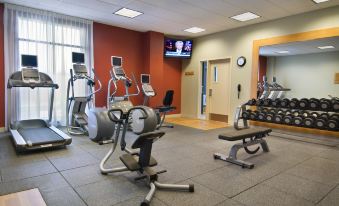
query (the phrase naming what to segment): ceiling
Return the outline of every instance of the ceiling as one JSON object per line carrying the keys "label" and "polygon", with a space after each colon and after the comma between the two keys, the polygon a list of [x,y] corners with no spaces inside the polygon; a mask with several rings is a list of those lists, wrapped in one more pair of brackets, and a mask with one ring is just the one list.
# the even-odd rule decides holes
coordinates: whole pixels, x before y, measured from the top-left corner
{"label": "ceiling", "polygon": [[[41,9],[47,10],[91,20],[98,22],[143,32],[152,30],[164,33],[168,35],[196,37],[221,31],[284,17],[333,6],[339,5],[339,0],[331,0],[324,3],[316,4],[311,0],[0,0],[2,2],[6,2]],[[123,7],[143,12],[145,14],[132,19],[111,14]],[[262,17],[246,22],[239,22],[229,18],[229,17],[243,13],[248,11],[252,12]],[[206,31],[196,34],[192,34],[182,31],[193,26],[204,28]]]}
{"label": "ceiling", "polygon": [[[339,51],[339,37],[333,37],[329,38],[326,38],[300,42],[295,42],[283,44],[273,45],[261,47],[259,52],[261,56],[286,56],[297,55],[315,53],[317,53]],[[318,48],[320,46],[333,46],[336,48],[328,49],[324,49],[322,50]],[[276,53],[278,51],[288,51],[290,52],[286,54],[282,54]]]}

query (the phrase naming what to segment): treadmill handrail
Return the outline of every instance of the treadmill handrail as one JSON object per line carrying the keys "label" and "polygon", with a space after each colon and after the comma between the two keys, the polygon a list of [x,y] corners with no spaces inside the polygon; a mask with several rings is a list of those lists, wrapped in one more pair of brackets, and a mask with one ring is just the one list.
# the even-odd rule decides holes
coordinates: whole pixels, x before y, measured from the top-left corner
{"label": "treadmill handrail", "polygon": [[9,80],[7,86],[7,88],[12,89],[10,88],[17,87],[28,87],[33,89],[36,88],[53,88],[57,89],[59,88],[58,84],[46,82],[34,83],[25,83],[20,80]]}

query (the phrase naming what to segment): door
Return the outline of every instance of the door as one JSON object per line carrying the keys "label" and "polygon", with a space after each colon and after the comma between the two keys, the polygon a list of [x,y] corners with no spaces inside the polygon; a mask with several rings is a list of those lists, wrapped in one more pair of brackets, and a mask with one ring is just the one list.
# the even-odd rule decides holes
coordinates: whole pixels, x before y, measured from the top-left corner
{"label": "door", "polygon": [[230,93],[230,62],[229,58],[224,60],[210,61],[209,67],[208,82],[208,111],[209,119],[217,121],[228,122],[229,111]]}

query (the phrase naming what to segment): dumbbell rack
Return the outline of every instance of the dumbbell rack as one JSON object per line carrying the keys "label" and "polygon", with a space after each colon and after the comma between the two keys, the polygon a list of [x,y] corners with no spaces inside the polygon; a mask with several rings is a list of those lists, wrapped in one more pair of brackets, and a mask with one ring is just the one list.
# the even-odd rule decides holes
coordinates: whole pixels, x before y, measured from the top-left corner
{"label": "dumbbell rack", "polygon": [[[251,125],[265,126],[273,128],[284,129],[309,133],[330,135],[339,137],[339,112],[337,106],[335,109],[333,103],[333,108],[328,107],[324,108],[318,107],[310,107],[308,99],[303,99],[299,100],[295,99],[281,99],[275,100],[261,99],[257,100],[253,99],[238,107],[236,118],[250,120]],[[289,116],[289,121],[284,122],[282,119],[286,116],[287,113]],[[275,117],[280,117],[282,121],[275,121]],[[319,125],[315,125],[311,123],[312,122],[319,122]],[[251,116],[245,116],[250,112]],[[331,127],[328,125],[331,119]],[[300,107],[299,103],[304,103]],[[312,99],[312,101],[316,101],[316,99]],[[283,101],[286,104],[282,104]],[[306,101],[307,105],[304,105]],[[238,120],[234,121],[238,123]],[[321,101],[325,102],[324,99]],[[275,103],[279,102],[279,104]]]}

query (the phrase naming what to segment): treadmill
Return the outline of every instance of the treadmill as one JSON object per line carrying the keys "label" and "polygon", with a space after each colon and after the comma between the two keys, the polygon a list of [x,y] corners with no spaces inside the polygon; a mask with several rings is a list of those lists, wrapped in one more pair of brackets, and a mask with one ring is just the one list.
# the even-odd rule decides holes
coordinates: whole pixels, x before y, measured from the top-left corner
{"label": "treadmill", "polygon": [[[54,90],[58,89],[58,85],[54,83],[52,79],[46,74],[38,71],[37,66],[37,56],[31,55],[21,55],[22,70],[14,73],[9,77],[7,86],[8,92],[8,122],[13,141],[17,151],[23,151],[63,146],[71,144],[72,138],[64,133],[62,131],[51,125],[52,113],[54,97]],[[39,88],[51,88],[50,96],[49,115],[48,120],[36,119],[18,120],[12,121],[11,108],[11,97],[12,89],[16,87],[19,88],[27,87],[32,89]]]}

